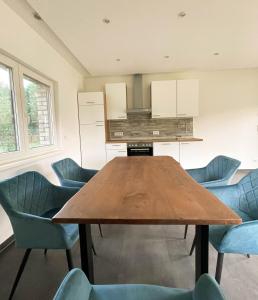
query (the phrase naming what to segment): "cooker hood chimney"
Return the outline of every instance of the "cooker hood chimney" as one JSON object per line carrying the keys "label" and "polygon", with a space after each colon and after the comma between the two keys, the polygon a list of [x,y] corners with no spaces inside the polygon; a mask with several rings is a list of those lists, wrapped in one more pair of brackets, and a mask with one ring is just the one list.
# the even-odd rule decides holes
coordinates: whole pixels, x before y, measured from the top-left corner
{"label": "cooker hood chimney", "polygon": [[129,114],[132,113],[151,113],[151,109],[149,108],[144,107],[143,100],[143,89],[142,78],[142,74],[136,74],[134,75],[133,84],[133,106],[132,108],[127,110],[128,115]]}

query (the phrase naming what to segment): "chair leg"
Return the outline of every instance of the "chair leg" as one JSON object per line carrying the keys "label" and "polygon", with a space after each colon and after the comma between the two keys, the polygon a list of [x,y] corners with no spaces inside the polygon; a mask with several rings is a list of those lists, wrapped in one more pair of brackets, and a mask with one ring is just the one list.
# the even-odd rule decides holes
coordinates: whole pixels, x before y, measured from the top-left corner
{"label": "chair leg", "polygon": [[185,240],[187,236],[188,227],[188,224],[186,225],[185,225],[184,238]]}
{"label": "chair leg", "polygon": [[15,279],[11,292],[9,298],[9,300],[11,300],[14,294],[20,279],[23,272],[29,256],[32,249],[27,249],[25,252],[25,253],[20,266]]}
{"label": "chair leg", "polygon": [[224,253],[220,253],[218,252],[217,262],[216,271],[215,277],[216,281],[220,284],[222,271],[223,265],[223,263]]}
{"label": "chair leg", "polygon": [[97,255],[93,242],[92,244],[92,250],[95,256]]}
{"label": "chair leg", "polygon": [[190,254],[188,255],[192,256],[194,250],[196,245],[196,234],[193,240],[190,252]]}
{"label": "chair leg", "polygon": [[102,229],[100,224],[98,224],[100,234],[103,239],[103,236]]}
{"label": "chair leg", "polygon": [[48,250],[49,249],[45,249],[44,251],[44,255],[46,255]]}
{"label": "chair leg", "polygon": [[73,269],[73,263],[72,259],[71,250],[67,249],[66,250],[66,254],[68,266],[68,269],[69,271]]}

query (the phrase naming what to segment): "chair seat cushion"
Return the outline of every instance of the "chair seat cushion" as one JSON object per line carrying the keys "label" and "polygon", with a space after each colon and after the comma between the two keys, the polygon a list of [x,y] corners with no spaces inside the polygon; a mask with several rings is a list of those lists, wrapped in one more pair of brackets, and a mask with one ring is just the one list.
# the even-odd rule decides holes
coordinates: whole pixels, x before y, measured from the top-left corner
{"label": "chair seat cushion", "polygon": [[192,292],[180,289],[175,289],[153,285],[131,284],[124,284],[122,285],[101,285],[93,286],[90,296],[90,300],[105,300],[109,299],[116,300],[172,300],[170,299],[177,300],[192,300]]}
{"label": "chair seat cushion", "polygon": [[[211,225],[209,229],[209,238],[211,243],[217,251],[219,251],[222,239],[223,239],[228,230],[235,226],[233,225]],[[248,215],[242,211],[238,209],[234,208],[234,212],[238,214],[242,219],[243,223],[246,222],[254,220]]]}

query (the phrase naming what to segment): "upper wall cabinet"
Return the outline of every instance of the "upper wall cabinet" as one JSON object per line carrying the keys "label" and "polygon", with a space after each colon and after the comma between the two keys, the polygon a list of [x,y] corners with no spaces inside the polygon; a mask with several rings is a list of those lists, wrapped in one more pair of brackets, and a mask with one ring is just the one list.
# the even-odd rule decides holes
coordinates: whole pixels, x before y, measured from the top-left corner
{"label": "upper wall cabinet", "polygon": [[180,117],[191,117],[198,116],[199,112],[199,81],[197,80],[177,80],[177,116]]}
{"label": "upper wall cabinet", "polygon": [[126,110],[127,110],[126,97],[126,83],[111,83],[105,85],[106,99],[107,115],[107,119],[110,120],[123,119],[127,119],[127,115]]}
{"label": "upper wall cabinet", "polygon": [[199,85],[199,80],[167,80],[165,81],[153,81],[151,84],[152,113],[152,118],[162,118],[185,117],[193,117],[198,115]]}
{"label": "upper wall cabinet", "polygon": [[152,118],[165,118],[176,117],[176,81],[174,80],[169,80],[165,81],[155,81],[151,82],[151,91],[152,111]]}
{"label": "upper wall cabinet", "polygon": [[82,92],[78,93],[78,101],[79,105],[93,105],[98,104],[103,105],[104,103],[103,93],[101,92]]}

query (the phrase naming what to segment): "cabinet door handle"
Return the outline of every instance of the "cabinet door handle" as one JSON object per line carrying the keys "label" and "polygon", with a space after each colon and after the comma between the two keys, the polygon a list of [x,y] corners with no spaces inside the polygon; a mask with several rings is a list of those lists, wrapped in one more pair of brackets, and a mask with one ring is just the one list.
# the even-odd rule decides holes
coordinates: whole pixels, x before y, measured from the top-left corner
{"label": "cabinet door handle", "polygon": [[178,114],[177,112],[177,116],[185,116],[188,115],[184,113],[182,114]]}
{"label": "cabinet door handle", "polygon": [[92,101],[86,101],[86,103],[90,104],[94,104],[96,102]]}
{"label": "cabinet door handle", "polygon": [[127,117],[123,116],[118,116],[119,119],[125,119]]}
{"label": "cabinet door handle", "polygon": [[171,145],[171,143],[163,143],[160,145]]}
{"label": "cabinet door handle", "polygon": [[123,150],[121,150],[117,152],[121,153],[126,153],[128,151]]}
{"label": "cabinet door handle", "polygon": [[96,123],[104,123],[104,121],[96,121]]}
{"label": "cabinet door handle", "polygon": [[96,126],[101,127],[103,127],[105,125],[97,124],[96,125]]}
{"label": "cabinet door handle", "polygon": [[182,145],[187,145],[191,143],[188,142],[181,142]]}
{"label": "cabinet door handle", "polygon": [[161,115],[157,114],[152,114],[152,117],[159,117]]}

